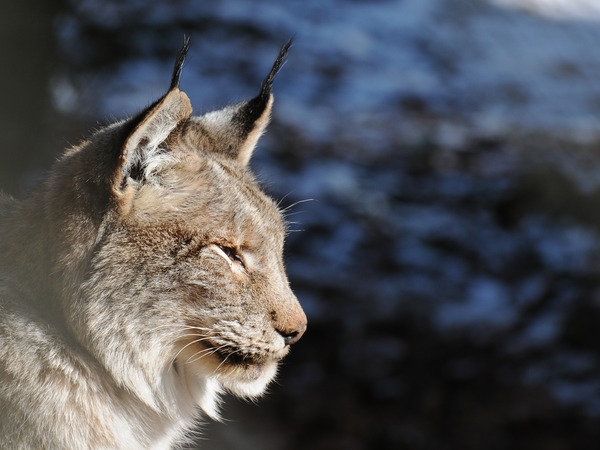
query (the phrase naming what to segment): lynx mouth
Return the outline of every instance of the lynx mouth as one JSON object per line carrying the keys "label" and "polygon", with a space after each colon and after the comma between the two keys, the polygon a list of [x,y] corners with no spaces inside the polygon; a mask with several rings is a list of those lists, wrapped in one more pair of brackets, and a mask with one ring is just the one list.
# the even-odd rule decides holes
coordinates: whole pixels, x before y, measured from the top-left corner
{"label": "lynx mouth", "polygon": [[[276,375],[278,366],[282,356],[274,354],[249,351],[234,344],[218,344],[212,340],[205,340],[197,343],[196,350],[191,350],[192,354],[208,356],[206,363],[200,362],[198,374],[202,377],[207,373],[215,377],[226,390],[235,395],[242,398],[255,398],[263,393],[268,385]],[[202,360],[204,356],[192,357],[192,361],[196,362]]]}
{"label": "lynx mouth", "polygon": [[231,365],[258,365],[263,362],[263,361],[252,355],[249,355],[241,350],[231,346],[216,346],[212,345],[214,352],[219,356],[223,363],[227,363]]}
{"label": "lynx mouth", "polygon": [[218,345],[210,341],[206,343],[209,347],[211,352],[221,360],[222,365],[245,367],[259,367],[263,365],[267,362],[268,358],[258,355],[249,353],[239,348],[229,345]]}

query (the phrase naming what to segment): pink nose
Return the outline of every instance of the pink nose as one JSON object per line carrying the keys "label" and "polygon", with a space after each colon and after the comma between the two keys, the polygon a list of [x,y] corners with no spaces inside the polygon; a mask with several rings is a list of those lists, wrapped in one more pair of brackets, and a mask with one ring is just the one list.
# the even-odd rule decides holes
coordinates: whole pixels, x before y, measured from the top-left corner
{"label": "pink nose", "polygon": [[295,297],[291,307],[290,307],[282,313],[275,311],[271,311],[271,318],[273,327],[284,339],[285,345],[292,345],[299,341],[302,336],[305,332],[307,327],[307,319],[305,314]]}

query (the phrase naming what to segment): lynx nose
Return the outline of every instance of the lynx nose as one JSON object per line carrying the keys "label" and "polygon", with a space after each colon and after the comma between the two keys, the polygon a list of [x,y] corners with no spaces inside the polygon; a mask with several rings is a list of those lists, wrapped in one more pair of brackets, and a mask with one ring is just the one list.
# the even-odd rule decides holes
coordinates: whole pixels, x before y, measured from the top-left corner
{"label": "lynx nose", "polygon": [[286,345],[292,345],[299,341],[306,330],[307,326],[307,321],[306,316],[301,309],[294,314],[287,315],[279,318],[277,313],[273,311],[271,314],[272,322],[276,331],[282,336]]}
{"label": "lynx nose", "polygon": [[299,341],[302,336],[306,330],[306,322],[304,322],[301,327],[295,330],[287,331],[277,330],[279,334],[283,337],[286,345],[290,345],[294,344]]}

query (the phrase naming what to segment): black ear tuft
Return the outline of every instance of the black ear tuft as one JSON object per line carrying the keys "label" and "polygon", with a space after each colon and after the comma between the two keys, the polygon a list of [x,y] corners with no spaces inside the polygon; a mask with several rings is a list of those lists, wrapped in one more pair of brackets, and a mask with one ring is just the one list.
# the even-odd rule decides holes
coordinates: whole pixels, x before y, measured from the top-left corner
{"label": "black ear tuft", "polygon": [[284,64],[289,50],[292,44],[291,39],[282,46],[269,73],[262,83],[260,90],[257,96],[248,101],[229,106],[220,110],[209,112],[200,117],[192,118],[192,122],[199,124],[200,132],[212,136],[212,151],[228,158],[233,159],[245,167],[249,162],[252,154],[261,136],[269,123],[274,100],[274,97],[271,92],[275,77]]}
{"label": "black ear tuft", "polygon": [[289,39],[282,47],[274,63],[270,72],[263,82],[261,88],[259,96],[264,102],[266,104],[270,95],[275,77],[281,69],[285,63],[288,52],[293,43],[293,39]]}
{"label": "black ear tuft", "polygon": [[270,113],[271,110],[267,111],[271,96],[272,87],[275,77],[285,63],[288,52],[292,44],[292,39],[289,39],[282,47],[268,75],[263,81],[259,95],[247,102],[237,113],[234,118],[234,121],[241,125],[242,134],[246,136],[255,128],[257,120],[265,114],[265,112]]}
{"label": "black ear tuft", "polygon": [[174,67],[170,89],[171,90],[178,88],[183,67],[184,62],[188,53],[190,46],[190,36],[184,36],[183,46],[179,54]]}

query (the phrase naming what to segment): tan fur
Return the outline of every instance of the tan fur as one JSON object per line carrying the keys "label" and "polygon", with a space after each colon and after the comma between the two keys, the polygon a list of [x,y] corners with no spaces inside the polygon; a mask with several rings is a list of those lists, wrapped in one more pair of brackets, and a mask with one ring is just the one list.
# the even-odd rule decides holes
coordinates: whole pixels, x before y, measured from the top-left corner
{"label": "tan fur", "polygon": [[282,258],[285,223],[275,203],[260,190],[246,164],[268,121],[273,97],[256,102],[264,107],[258,117],[243,118],[244,104],[194,118],[187,95],[174,86],[157,104],[134,118],[103,128],[78,146],[67,151],[40,189],[22,203],[0,195],[0,449],[134,449],[169,448],[182,441],[200,412],[217,419],[219,394],[227,390],[241,397],[260,396],[274,376],[278,363],[306,328],[306,318],[287,281]]}

